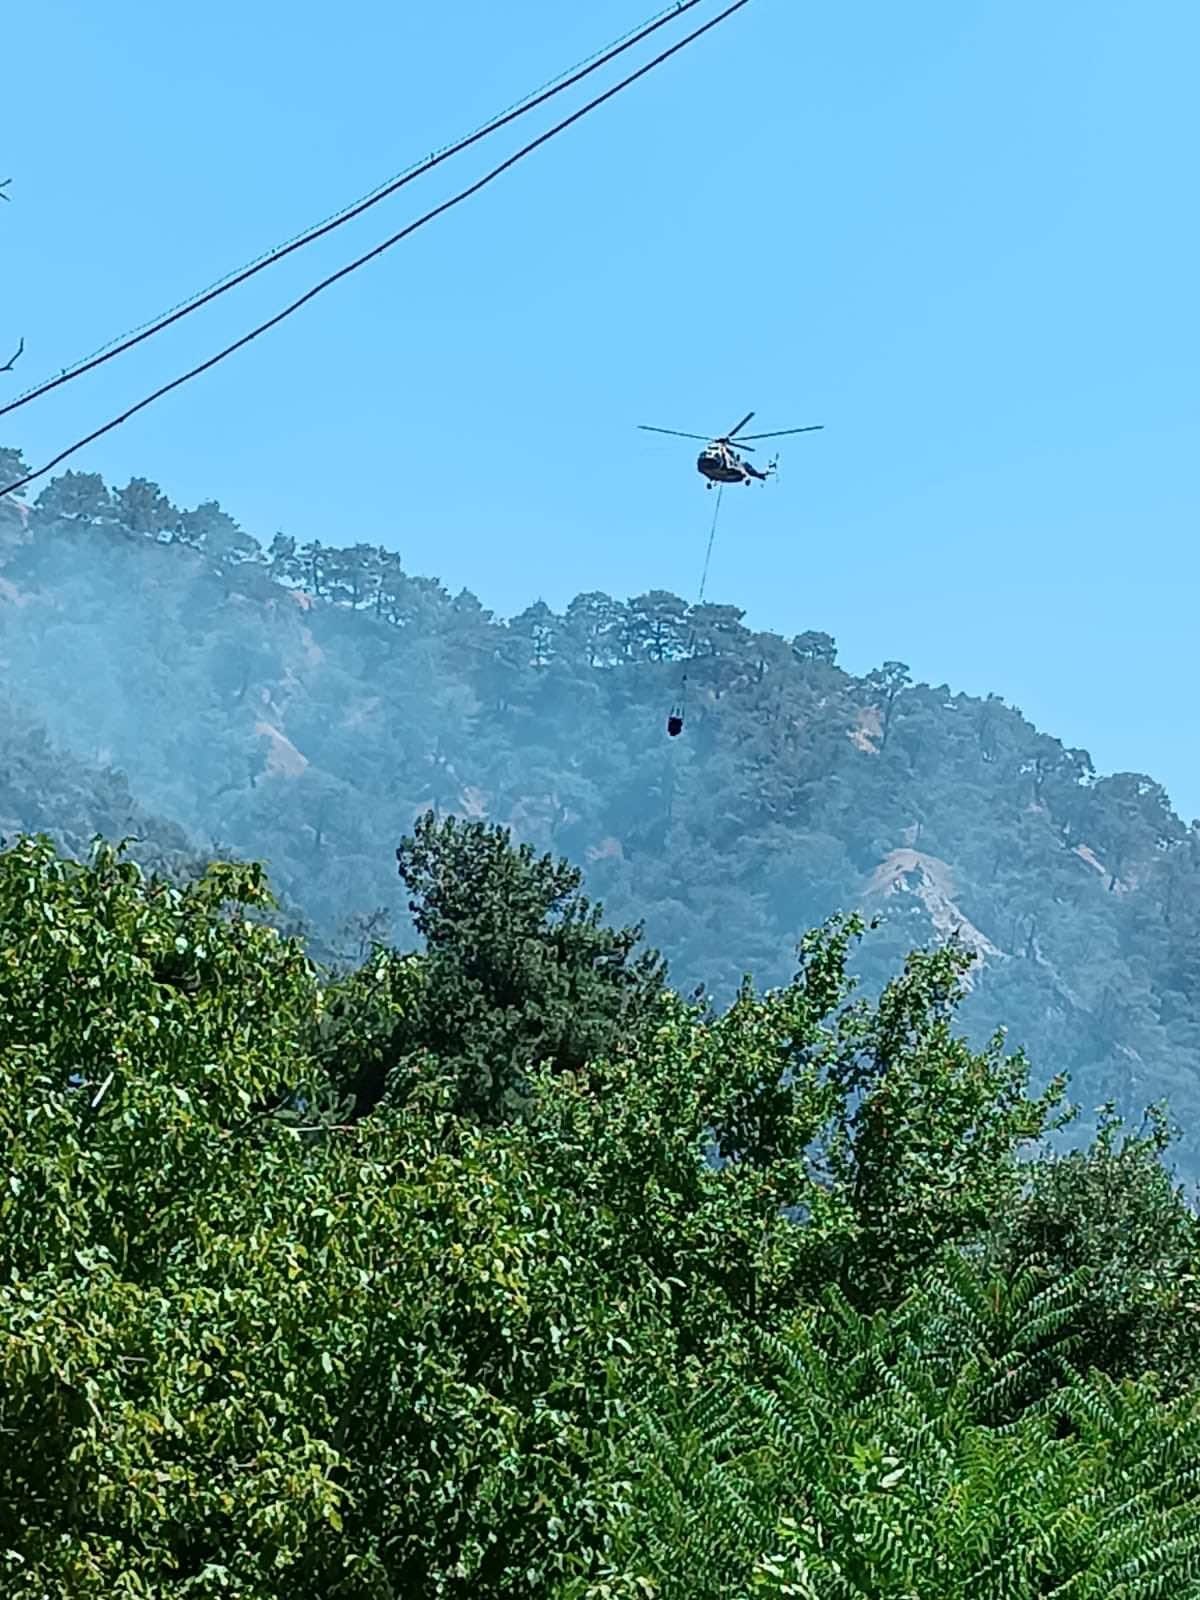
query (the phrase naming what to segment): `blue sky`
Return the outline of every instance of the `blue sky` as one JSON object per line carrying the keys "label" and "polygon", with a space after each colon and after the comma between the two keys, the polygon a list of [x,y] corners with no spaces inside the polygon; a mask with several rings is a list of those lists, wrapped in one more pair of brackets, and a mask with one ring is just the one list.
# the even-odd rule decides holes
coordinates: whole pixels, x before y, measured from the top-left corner
{"label": "blue sky", "polygon": [[[785,443],[780,483],[727,495],[708,597],[744,606],[751,626],[831,632],[852,671],[899,657],[921,678],[1004,697],[1107,770],[1140,769],[1164,781],[1185,818],[1200,815],[1195,659],[1200,444],[1196,94],[1200,10],[1192,0],[988,0],[838,7],[755,0],[737,17],[460,208],[350,279],[216,371],[126,425],[71,463],[115,480],[153,476],[180,505],[215,496],[256,536],[379,541],[502,613],[591,589],[695,593],[710,510],[688,443],[636,433],[637,422],[719,432],[753,406],[761,429],[825,422],[826,432]],[[444,0],[438,5],[215,0],[189,8],[133,0],[40,0],[7,16],[1,175],[14,179],[0,222],[2,327],[26,339],[21,388],[85,355],[455,138],[645,17],[654,0]],[[0,422],[0,437],[38,460],[214,348],[495,161],[533,131],[524,122],[106,369]]]}

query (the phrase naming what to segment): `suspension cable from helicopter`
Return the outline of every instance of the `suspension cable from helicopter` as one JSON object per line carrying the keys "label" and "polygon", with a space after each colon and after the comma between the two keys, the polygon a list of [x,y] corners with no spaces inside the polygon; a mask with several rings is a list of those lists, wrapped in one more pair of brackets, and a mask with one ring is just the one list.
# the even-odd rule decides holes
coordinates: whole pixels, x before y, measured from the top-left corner
{"label": "suspension cable from helicopter", "polygon": [[703,604],[711,558],[722,500],[724,484],[720,483],[717,487],[717,495],[703,567],[696,605],[697,609]]}
{"label": "suspension cable from helicopter", "polygon": [[393,247],[421,227],[479,192],[524,158],[744,8],[750,0],[734,0],[725,9],[538,136],[480,178],[369,251],[326,277],[282,310],[212,356],[156,390],[87,435],[68,446],[43,465],[0,489],[0,497],[17,491],[50,472],[64,460],[111,431],[159,399],[208,370],[296,312],[316,295]]}
{"label": "suspension cable from helicopter", "polygon": [[150,320],[115,339],[0,406],[0,418],[121,355],[284,258],[347,223],[439,165],[540,106],[604,66],[698,4],[701,0],[679,0],[489,120],[472,132],[394,176],[368,194],[260,256]]}
{"label": "suspension cable from helicopter", "polygon": [[[694,660],[698,640],[694,619],[688,648],[685,654],[678,701],[668,720],[669,728],[678,718],[678,731],[682,731],[682,726],[685,718],[689,669]],[[724,483],[718,483],[716,499],[697,598],[693,611],[693,617],[703,604],[713,548],[722,502]]]}

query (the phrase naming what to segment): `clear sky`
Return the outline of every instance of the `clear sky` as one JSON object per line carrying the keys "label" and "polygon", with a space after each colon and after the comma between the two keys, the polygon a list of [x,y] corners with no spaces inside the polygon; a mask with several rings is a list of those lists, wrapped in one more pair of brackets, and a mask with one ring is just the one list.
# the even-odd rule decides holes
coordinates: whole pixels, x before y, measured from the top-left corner
{"label": "clear sky", "polygon": [[[1198,96],[1200,9],[1193,0],[941,0],[837,6],[755,0],[738,16],[469,202],[70,463],[117,481],[146,474],[182,505],[215,496],[256,536],[380,541],[505,615],[540,597],[559,607],[579,590],[695,592],[710,509],[689,444],[635,432],[637,422],[720,432],[753,406],[761,429],[825,422],[826,432],[785,443],[779,484],[727,494],[708,598],[742,605],[752,627],[831,632],[852,671],[899,657],[922,679],[1004,697],[1106,770],[1140,769],[1165,782],[1184,818],[1200,815],[1200,726],[1195,655],[1200,523]],[[0,174],[13,180],[0,220],[0,332],[26,337],[19,386],[48,375],[321,218],[482,121],[644,18],[655,0],[442,0],[424,7],[387,0],[209,0],[197,7],[143,0],[38,0],[5,16]],[[533,131],[525,121],[110,367],[0,422],[0,439],[38,460],[238,332],[498,159]]]}

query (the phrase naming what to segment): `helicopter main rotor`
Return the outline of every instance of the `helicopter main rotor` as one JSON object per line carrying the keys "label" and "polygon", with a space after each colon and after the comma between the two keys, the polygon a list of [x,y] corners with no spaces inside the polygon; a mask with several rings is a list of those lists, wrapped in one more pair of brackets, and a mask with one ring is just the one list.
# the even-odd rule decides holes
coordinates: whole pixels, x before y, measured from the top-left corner
{"label": "helicopter main rotor", "polygon": [[642,431],[652,431],[721,445],[754,454],[753,446],[749,442],[797,434],[810,431],[821,431],[824,425],[811,425],[804,427],[745,436],[745,440],[737,437],[740,432],[752,419],[755,414],[752,410],[727,435],[706,435],[663,428],[650,425],[638,425]]}

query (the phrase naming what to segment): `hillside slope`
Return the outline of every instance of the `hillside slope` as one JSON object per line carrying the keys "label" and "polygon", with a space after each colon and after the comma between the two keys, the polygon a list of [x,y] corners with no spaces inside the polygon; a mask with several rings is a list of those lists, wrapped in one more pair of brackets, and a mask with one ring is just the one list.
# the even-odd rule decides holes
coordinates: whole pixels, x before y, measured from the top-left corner
{"label": "hillside slope", "polygon": [[93,837],[136,841],[136,854],[146,868],[181,877],[195,870],[202,854],[181,827],[145,813],[135,800],[124,774],[74,757],[52,744],[44,728],[10,703],[0,700],[0,842],[27,833],[46,833],[60,851],[76,859],[86,859]]}
{"label": "hillside slope", "polygon": [[[675,983],[727,996],[745,970],[765,984],[786,978],[800,933],[839,907],[884,913],[859,962],[868,983],[892,967],[905,946],[958,932],[980,955],[965,1015],[978,1035],[1004,1023],[1030,1053],[1039,1079],[1066,1068],[1085,1107],[1111,1097],[1128,1110],[1166,1093],[1186,1130],[1185,1165],[1200,1171],[1200,826],[1176,818],[1160,785],[1142,774],[1095,775],[1088,755],[1038,731],[1012,706],[914,682],[895,661],[860,679],[840,670],[829,637],[812,631],[790,640],[749,630],[733,606],[689,607],[665,591],[622,600],[582,594],[561,617],[540,604],[503,623],[470,596],[406,572],[396,554],[364,545],[296,547],[280,535],[266,553],[212,502],[182,513],[144,479],[112,494],[97,477],[67,473],[0,528],[0,670],[25,709],[76,757],[122,769],[140,804],[203,839],[267,860],[273,879],[326,938],[343,946],[386,929],[400,943],[411,937],[392,853],[414,816],[428,805],[510,823],[518,835],[577,860],[614,920],[645,919],[647,936],[670,956]],[[668,742],[662,724],[695,632],[686,736]]]}

